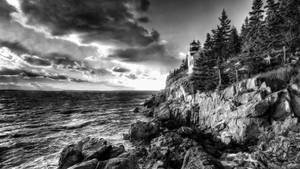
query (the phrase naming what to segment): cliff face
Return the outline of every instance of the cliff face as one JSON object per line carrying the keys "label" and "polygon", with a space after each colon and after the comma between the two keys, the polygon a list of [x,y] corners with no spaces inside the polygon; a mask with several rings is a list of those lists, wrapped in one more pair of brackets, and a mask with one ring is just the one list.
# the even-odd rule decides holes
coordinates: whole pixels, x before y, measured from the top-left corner
{"label": "cliff face", "polygon": [[271,72],[265,73],[249,79],[244,80],[232,85],[224,90],[212,92],[195,92],[195,86],[188,76],[183,77],[169,84],[164,91],[145,102],[145,112],[154,116],[151,122],[137,123],[132,125],[128,137],[132,141],[145,142],[148,155],[144,155],[140,162],[140,166],[146,169],[151,168],[180,169],[205,168],[228,169],[247,168],[272,169],[279,168],[296,169],[300,168],[300,127],[299,123],[300,111],[300,73],[299,68],[291,67],[284,67]]}
{"label": "cliff face", "polygon": [[161,118],[163,116],[176,121],[182,125],[193,126],[212,134],[218,138],[223,142],[227,144],[232,143],[236,143],[243,144],[250,141],[254,141],[271,125],[276,122],[282,122],[287,119],[297,121],[295,117],[299,117],[300,113],[300,84],[296,81],[290,84],[280,85],[283,81],[277,80],[270,81],[258,76],[253,78],[242,81],[227,88],[219,92],[190,94],[189,90],[186,86],[179,83],[170,85],[166,90],[167,102],[160,105],[155,114],[157,118]]}

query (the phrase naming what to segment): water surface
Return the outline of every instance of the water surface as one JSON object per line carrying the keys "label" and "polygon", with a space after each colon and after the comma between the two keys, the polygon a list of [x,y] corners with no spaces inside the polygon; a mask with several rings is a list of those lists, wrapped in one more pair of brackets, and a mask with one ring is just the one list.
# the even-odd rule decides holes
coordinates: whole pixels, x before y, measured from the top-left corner
{"label": "water surface", "polygon": [[122,139],[122,134],[128,131],[130,124],[138,120],[148,120],[141,114],[133,113],[132,109],[141,103],[154,92],[58,92],[23,91],[0,91],[0,168],[7,169],[27,169],[31,168],[42,169],[56,169],[60,150],[68,144],[76,142],[88,136],[107,139],[116,144],[125,144],[126,148],[130,148],[130,143]]}

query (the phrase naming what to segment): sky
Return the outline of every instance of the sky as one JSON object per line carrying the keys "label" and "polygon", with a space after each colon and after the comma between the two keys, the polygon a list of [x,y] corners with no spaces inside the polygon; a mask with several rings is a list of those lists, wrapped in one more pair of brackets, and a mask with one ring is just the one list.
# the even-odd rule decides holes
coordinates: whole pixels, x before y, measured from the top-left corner
{"label": "sky", "polygon": [[222,9],[226,10],[235,27],[240,28],[251,7],[251,0],[50,0],[0,0],[0,89],[43,90],[159,90],[165,88],[165,80],[168,72],[180,65],[182,59],[186,56],[190,42],[195,39],[204,42],[206,34],[216,27]]}

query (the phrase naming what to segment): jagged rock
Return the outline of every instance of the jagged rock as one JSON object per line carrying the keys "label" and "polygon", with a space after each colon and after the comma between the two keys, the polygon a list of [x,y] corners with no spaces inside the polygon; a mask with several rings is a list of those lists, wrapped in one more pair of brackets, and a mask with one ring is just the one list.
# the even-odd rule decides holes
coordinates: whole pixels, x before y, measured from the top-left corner
{"label": "jagged rock", "polygon": [[82,151],[85,156],[85,157],[89,156],[93,154],[98,150],[104,146],[108,145],[109,144],[105,139],[101,138],[92,138],[88,137],[82,140],[83,144]]}
{"label": "jagged rock", "polygon": [[182,169],[222,169],[224,168],[220,162],[205,152],[202,147],[194,147],[190,149],[189,149],[186,154],[184,158],[183,164],[181,168]]}
{"label": "jagged rock", "polygon": [[70,167],[83,161],[84,157],[82,150],[83,142],[79,142],[78,144],[73,144],[68,146],[63,149],[60,155],[59,163],[58,166],[59,166],[58,169],[66,169]]}
{"label": "jagged rock", "polygon": [[95,168],[100,169],[100,166],[102,166],[106,164],[106,162],[105,161],[101,162],[96,159],[94,159],[92,160],[83,162],[79,164],[77,164],[67,169],[97,169]]}
{"label": "jagged rock", "polygon": [[290,99],[291,101],[289,94],[287,90],[285,90],[279,93],[279,98],[277,102],[275,108],[274,106],[274,110],[272,114],[272,118],[275,120],[285,119],[286,117],[291,115],[292,111],[291,110]]}
{"label": "jagged rock", "polygon": [[92,154],[88,156],[87,156],[86,160],[90,160],[95,158],[100,161],[107,160],[110,158],[110,153],[112,150],[112,145],[104,145],[104,146],[100,148]]}
{"label": "jagged rock", "polygon": [[122,145],[121,145],[117,147],[115,146],[114,145],[109,153],[109,158],[114,158],[125,152],[125,147]]}
{"label": "jagged rock", "polygon": [[133,124],[132,123],[129,133],[131,142],[132,141],[148,141],[156,135],[158,134],[159,130],[159,125],[158,127],[157,123],[149,122],[143,122],[139,121]]}
{"label": "jagged rock", "polygon": [[135,156],[129,153],[125,153],[115,158],[109,159],[107,163],[103,169],[139,169],[139,167],[137,163],[137,160]]}
{"label": "jagged rock", "polygon": [[133,112],[135,113],[139,113],[139,108],[137,107],[135,108],[134,108]]}
{"label": "jagged rock", "polygon": [[[162,161],[163,165],[162,167],[168,168],[179,169],[182,164],[184,157],[185,153],[189,148],[198,145],[196,144],[198,143],[191,139],[187,138],[183,138],[178,134],[174,132],[167,132],[169,133],[165,133],[151,141],[149,153],[149,158],[155,161],[159,160]],[[149,162],[148,166],[154,166],[155,164],[150,159],[150,164]]]}
{"label": "jagged rock", "polygon": [[177,132],[179,134],[182,136],[186,137],[191,136],[192,136],[193,133],[194,135],[194,130],[192,128],[188,127],[182,127],[178,129]]}
{"label": "jagged rock", "polygon": [[165,121],[170,120],[171,114],[170,110],[168,106],[168,104],[164,103],[162,104],[161,105],[158,109],[160,110],[156,111],[156,112],[154,117],[158,120],[161,121]]}
{"label": "jagged rock", "polygon": [[299,85],[294,84],[290,86],[289,91],[291,98],[291,106],[293,111],[295,115],[295,116],[300,117],[300,90],[298,86]]}

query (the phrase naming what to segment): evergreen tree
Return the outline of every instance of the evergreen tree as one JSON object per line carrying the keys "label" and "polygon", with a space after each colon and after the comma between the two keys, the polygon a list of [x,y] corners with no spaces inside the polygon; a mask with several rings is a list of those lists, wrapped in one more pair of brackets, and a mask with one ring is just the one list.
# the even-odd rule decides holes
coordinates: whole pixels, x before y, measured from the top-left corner
{"label": "evergreen tree", "polygon": [[285,47],[286,45],[289,51],[290,49],[290,52],[295,52],[296,48],[300,47],[299,45],[300,41],[300,2],[299,0],[281,0],[280,2],[280,6],[279,10],[280,14],[281,17],[284,22],[282,26],[282,30],[285,41]]}
{"label": "evergreen tree", "polygon": [[208,51],[211,51],[213,47],[213,40],[210,33],[207,33],[206,38],[206,40],[204,44],[204,49]]}
{"label": "evergreen tree", "polygon": [[283,21],[281,16],[279,14],[279,5],[277,2],[276,4],[274,0],[267,0],[267,5],[265,6],[266,10],[265,26],[266,32],[265,37],[266,35],[265,42],[265,48],[266,50],[275,49],[280,47],[284,44],[282,44],[283,38],[281,31]]}
{"label": "evergreen tree", "polygon": [[215,53],[215,55],[220,59],[217,59],[221,62],[227,59],[228,57],[227,49],[230,32],[230,24],[231,22],[228,17],[225,10],[223,9],[221,16],[219,19],[220,23],[215,30],[212,31],[213,35],[213,49]]}
{"label": "evergreen tree", "polygon": [[243,43],[244,43],[247,37],[249,30],[249,20],[247,16],[246,18],[243,25],[242,24],[241,31],[241,38]]}
{"label": "evergreen tree", "polygon": [[228,46],[228,50],[231,56],[234,56],[241,52],[241,40],[239,36],[236,28],[234,26],[231,30],[231,33],[229,39]]}
{"label": "evergreen tree", "polygon": [[263,17],[264,10],[262,9],[263,5],[263,1],[261,0],[254,0],[253,3],[252,7],[252,11],[248,14],[250,14],[249,23],[249,28],[246,40],[244,44],[244,51],[250,51],[250,53],[258,54],[258,53],[262,52],[262,47],[264,44],[264,39],[265,31],[263,23]]}

